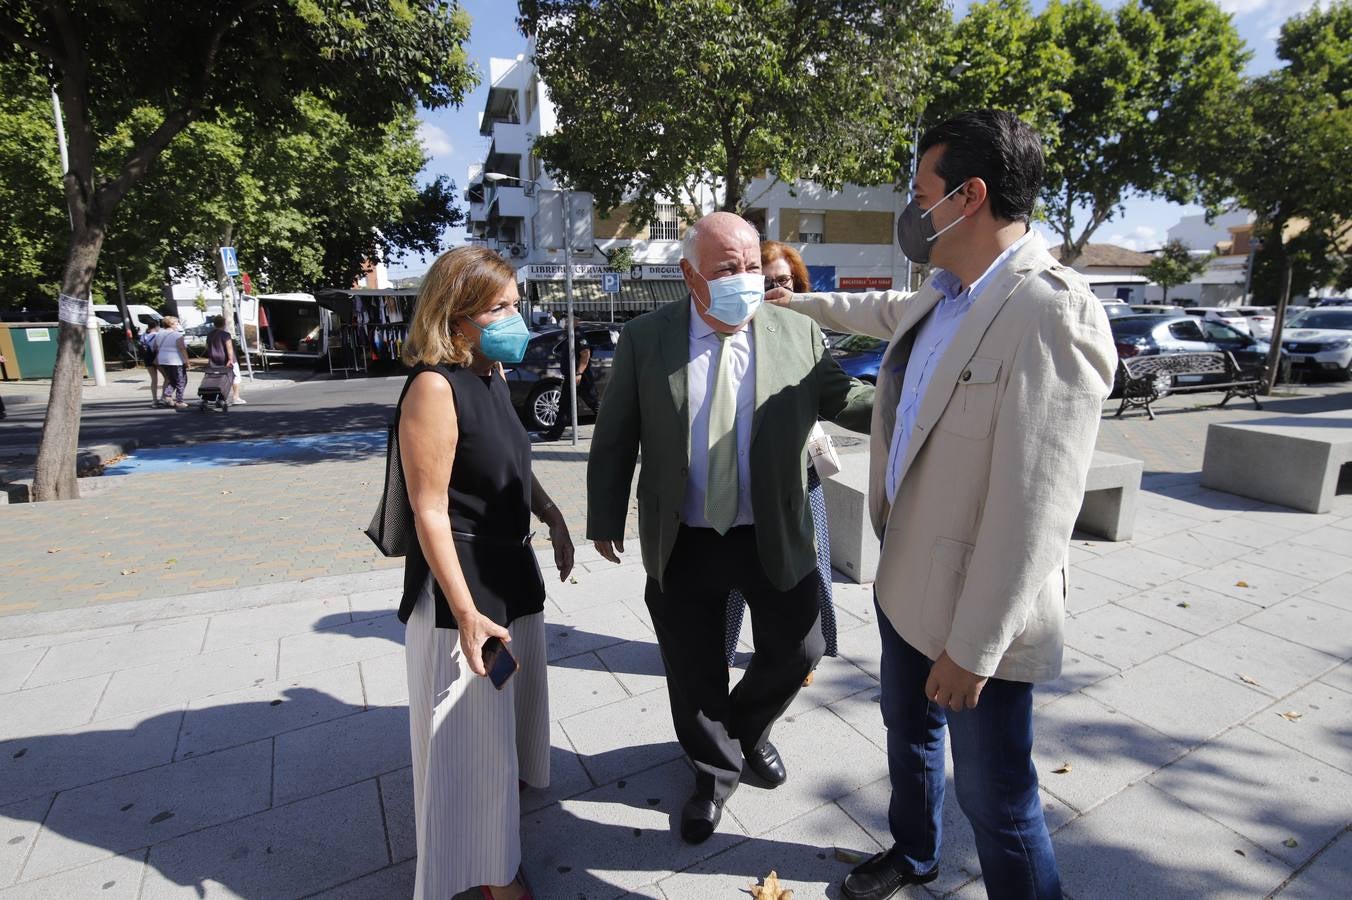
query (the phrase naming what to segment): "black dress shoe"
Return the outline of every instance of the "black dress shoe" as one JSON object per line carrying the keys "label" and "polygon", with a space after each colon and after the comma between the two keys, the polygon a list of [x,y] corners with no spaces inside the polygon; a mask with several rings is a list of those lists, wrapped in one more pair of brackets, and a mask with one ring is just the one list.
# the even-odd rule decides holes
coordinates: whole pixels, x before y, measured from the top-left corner
{"label": "black dress shoe", "polygon": [[878,854],[853,869],[843,882],[842,891],[847,900],[885,900],[892,897],[902,888],[908,885],[921,885],[934,881],[938,876],[938,867],[922,875],[913,874],[902,862],[901,855],[890,850]]}
{"label": "black dress shoe", "polygon": [[723,800],[698,793],[687,801],[682,811],[681,824],[681,837],[689,844],[700,844],[707,840],[715,831],[721,819]]}
{"label": "black dress shoe", "polygon": [[782,758],[773,744],[767,741],[753,749],[743,748],[744,757],[749,767],[754,774],[772,787],[781,785],[787,780],[787,773]]}

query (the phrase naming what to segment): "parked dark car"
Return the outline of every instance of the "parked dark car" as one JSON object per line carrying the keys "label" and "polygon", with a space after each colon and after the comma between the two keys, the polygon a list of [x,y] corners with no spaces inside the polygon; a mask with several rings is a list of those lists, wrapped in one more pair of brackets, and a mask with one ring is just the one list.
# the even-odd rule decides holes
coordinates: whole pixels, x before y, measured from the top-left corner
{"label": "parked dark car", "polygon": [[876,384],[879,368],[882,358],[888,347],[888,342],[867,335],[845,335],[834,342],[829,349],[831,353],[841,367],[846,373],[867,383]]}
{"label": "parked dark car", "polygon": [[[1262,371],[1269,349],[1268,342],[1258,340],[1224,323],[1179,313],[1175,314],[1146,315],[1112,318],[1110,324],[1119,358],[1127,358],[1144,355],[1229,350],[1244,373],[1254,375]],[[1224,374],[1175,376],[1177,384],[1201,384],[1224,381]],[[1120,393],[1120,380],[1115,376],[1113,396]]]}
{"label": "parked dark car", "polygon": [[[548,430],[555,422],[559,413],[562,388],[564,384],[559,352],[559,346],[567,341],[567,334],[562,328],[550,327],[536,332],[529,342],[522,362],[505,370],[513,404],[528,431]],[[622,323],[595,323],[581,322],[581,332],[591,348],[589,371],[594,381],[598,398],[602,397],[609,379],[616,345],[623,327]],[[579,398],[579,418],[587,404]]]}

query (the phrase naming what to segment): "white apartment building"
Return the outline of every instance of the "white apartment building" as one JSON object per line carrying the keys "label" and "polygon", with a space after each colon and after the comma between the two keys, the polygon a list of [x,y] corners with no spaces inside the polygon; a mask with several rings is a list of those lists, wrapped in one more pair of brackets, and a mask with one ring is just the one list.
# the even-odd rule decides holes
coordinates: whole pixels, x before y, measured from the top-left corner
{"label": "white apartment building", "polygon": [[[491,141],[483,163],[470,167],[467,191],[470,240],[494,249],[517,268],[527,306],[554,311],[563,308],[563,250],[551,248],[563,241],[547,237],[550,206],[558,203],[557,187],[531,150],[534,139],[556,127],[555,110],[532,62],[532,47],[513,59],[491,58],[488,95],[480,119],[480,134]],[[895,240],[895,221],[907,202],[907,194],[890,186],[870,187],[846,186],[842,191],[827,191],[811,183],[791,185],[760,177],[748,184],[746,214],[764,238],[785,241],[801,252],[815,290],[858,290],[903,287],[908,265]],[[596,318],[614,308],[622,318],[686,296],[679,269],[680,241],[688,214],[675,202],[659,204],[657,220],[642,229],[629,222],[624,205],[601,218],[593,208],[574,209],[574,232],[581,234],[590,226],[590,246],[573,252],[575,306],[583,317]],[[620,295],[601,292],[608,255],[620,247],[630,247],[636,264],[622,274]],[[716,208],[712,197],[705,196],[700,215]]]}

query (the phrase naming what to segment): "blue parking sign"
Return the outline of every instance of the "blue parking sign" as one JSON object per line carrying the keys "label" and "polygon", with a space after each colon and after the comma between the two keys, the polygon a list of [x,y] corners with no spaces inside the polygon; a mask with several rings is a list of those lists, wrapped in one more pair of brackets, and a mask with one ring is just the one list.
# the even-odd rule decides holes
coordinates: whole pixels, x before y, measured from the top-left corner
{"label": "blue parking sign", "polygon": [[225,272],[228,277],[237,277],[239,273],[236,250],[234,247],[221,247],[220,252]]}
{"label": "blue parking sign", "polygon": [[617,272],[607,272],[601,274],[601,285],[603,293],[616,294],[621,293],[621,275]]}

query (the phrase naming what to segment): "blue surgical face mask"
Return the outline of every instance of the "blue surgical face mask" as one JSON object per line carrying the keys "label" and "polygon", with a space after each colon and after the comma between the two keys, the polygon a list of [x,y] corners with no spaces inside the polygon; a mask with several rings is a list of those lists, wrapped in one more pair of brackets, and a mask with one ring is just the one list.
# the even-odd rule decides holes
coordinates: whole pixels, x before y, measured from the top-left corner
{"label": "blue surgical face mask", "polygon": [[487,359],[509,364],[517,364],[522,360],[530,338],[530,333],[524,320],[518,313],[508,317],[497,320],[486,326],[481,326],[469,318],[464,319],[480,331],[479,352]]}
{"label": "blue surgical face mask", "polygon": [[707,282],[710,297],[707,313],[728,326],[738,326],[749,320],[755,313],[764,298],[764,276],[760,273],[747,272],[709,280],[695,270],[697,274]]}

